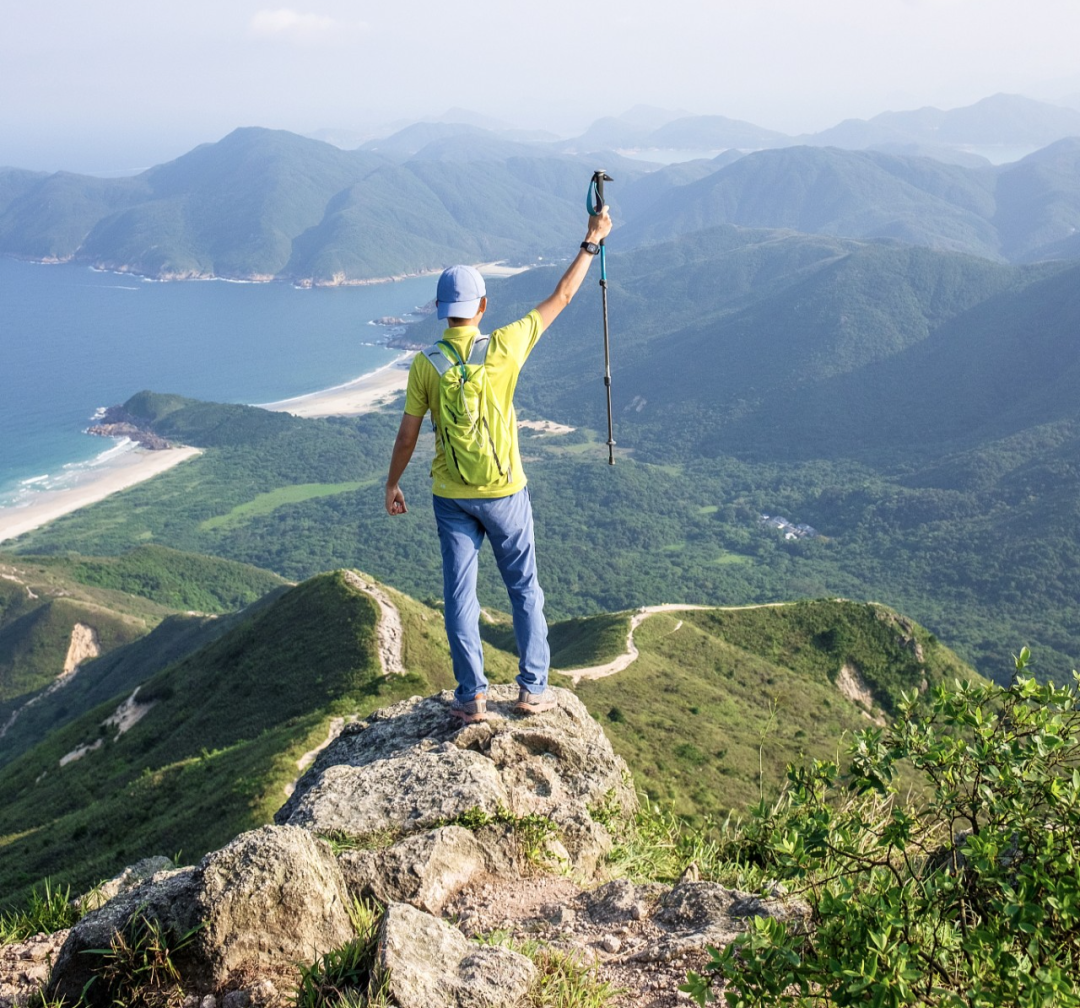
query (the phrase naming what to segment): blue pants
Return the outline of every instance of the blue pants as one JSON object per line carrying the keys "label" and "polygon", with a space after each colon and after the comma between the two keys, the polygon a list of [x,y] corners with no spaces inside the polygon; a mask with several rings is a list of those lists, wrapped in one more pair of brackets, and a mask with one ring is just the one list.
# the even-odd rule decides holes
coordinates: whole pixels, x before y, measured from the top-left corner
{"label": "blue pants", "polygon": [[550,654],[543,611],[544,595],[537,580],[531,502],[527,488],[506,497],[490,499],[456,499],[433,496],[433,502],[443,561],[445,624],[457,686],[454,697],[465,703],[489,688],[484,672],[482,644],[479,631],[480,608],[476,592],[478,558],[485,534],[489,539],[510,599],[519,658],[518,684],[532,693],[543,692],[547,685]]}

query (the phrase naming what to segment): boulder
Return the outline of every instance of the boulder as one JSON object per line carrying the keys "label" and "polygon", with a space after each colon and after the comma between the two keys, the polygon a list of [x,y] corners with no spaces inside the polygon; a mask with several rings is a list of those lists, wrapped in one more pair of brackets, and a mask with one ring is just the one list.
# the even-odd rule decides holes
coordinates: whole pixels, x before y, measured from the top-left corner
{"label": "boulder", "polygon": [[387,992],[398,1008],[513,1008],[521,1003],[536,975],[536,970],[529,958],[507,949],[470,942],[457,930],[437,918],[404,904],[391,904],[387,909],[379,935],[379,972],[386,978]]}
{"label": "boulder", "polygon": [[[637,808],[626,763],[615,754],[602,730],[573,692],[555,687],[558,707],[542,714],[527,716],[513,712],[517,686],[494,686],[488,697],[489,720],[464,727],[448,714],[452,693],[426,698],[415,697],[379,711],[362,722],[345,727],[337,739],[321,753],[274,820],[321,833],[337,830],[360,838],[385,831],[406,834],[429,830],[474,809],[508,814],[517,819],[539,815],[554,823],[558,835],[544,840],[538,858],[553,867],[573,869],[579,875],[591,876],[611,842],[605,828],[591,817],[590,808],[602,804],[627,817]],[[516,858],[488,847],[489,870],[504,868]]]}
{"label": "boulder", "polygon": [[[198,866],[160,873],[83,917],[72,929],[61,950],[50,983],[49,996],[76,1001],[101,957],[83,954],[90,949],[109,949],[115,936],[141,917],[158,924],[176,950],[172,957],[187,988],[201,991],[218,990],[233,974],[286,971],[352,939],[355,933],[348,914],[349,898],[339,869],[328,844],[294,827],[265,827],[241,835],[221,850],[208,854]],[[110,1002],[103,983],[95,982],[86,995],[90,1004]]]}
{"label": "boulder", "polygon": [[486,862],[484,852],[471,831],[458,826],[447,827],[409,836],[387,849],[345,851],[338,859],[346,885],[351,893],[362,898],[374,898],[384,905],[394,902],[404,902],[432,914],[440,913],[447,901],[484,869]]}

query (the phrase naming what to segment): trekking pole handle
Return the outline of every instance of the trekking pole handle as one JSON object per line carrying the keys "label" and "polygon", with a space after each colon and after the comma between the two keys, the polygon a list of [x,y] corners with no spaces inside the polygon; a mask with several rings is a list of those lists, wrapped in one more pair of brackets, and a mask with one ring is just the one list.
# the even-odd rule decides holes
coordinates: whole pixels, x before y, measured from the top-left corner
{"label": "trekking pole handle", "polygon": [[[603,170],[595,170],[588,188],[586,203],[587,209],[590,215],[599,215],[605,206],[604,195],[604,182],[615,180]],[[604,240],[602,239],[599,244],[603,246]]]}

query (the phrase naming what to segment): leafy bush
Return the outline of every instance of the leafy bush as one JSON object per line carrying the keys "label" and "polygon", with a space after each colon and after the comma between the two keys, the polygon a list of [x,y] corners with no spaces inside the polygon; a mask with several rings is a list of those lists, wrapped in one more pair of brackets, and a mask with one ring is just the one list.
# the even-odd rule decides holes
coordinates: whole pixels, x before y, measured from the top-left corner
{"label": "leafy bush", "polygon": [[[851,1004],[1042,1008],[1080,1006],[1080,676],[1067,686],[1041,685],[1023,675],[1029,658],[1026,649],[1017,660],[1017,673],[1010,687],[967,683],[933,689],[928,707],[913,696],[903,698],[898,721],[888,730],[863,731],[849,749],[850,773],[842,778],[836,763],[816,762],[807,769],[789,769],[790,785],[783,809],[759,809],[745,831],[743,854],[809,901],[812,922],[803,928],[766,918],[752,920],[749,932],[721,951],[712,949],[708,970],[723,981],[727,1003],[734,1008],[794,1005],[803,1008]],[[899,763],[909,762],[924,779],[928,793],[924,801],[902,800],[895,780]],[[691,973],[685,988],[702,1005],[714,999],[708,978]]]}

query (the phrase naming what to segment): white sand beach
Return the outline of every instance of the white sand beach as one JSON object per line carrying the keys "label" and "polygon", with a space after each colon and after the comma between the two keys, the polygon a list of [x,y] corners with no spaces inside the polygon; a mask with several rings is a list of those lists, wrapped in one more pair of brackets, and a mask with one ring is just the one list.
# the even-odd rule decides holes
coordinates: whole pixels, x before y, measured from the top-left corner
{"label": "white sand beach", "polygon": [[299,417],[311,418],[315,417],[359,415],[375,409],[405,390],[413,351],[406,351],[388,365],[338,386],[285,400],[257,405],[264,409],[289,413]]}
{"label": "white sand beach", "polygon": [[0,508],[0,543],[39,527],[57,518],[128,488],[159,474],[201,453],[200,448],[180,447],[166,450],[152,451],[138,449],[126,452],[72,477],[72,485],[61,489],[41,491],[29,495],[25,503]]}

